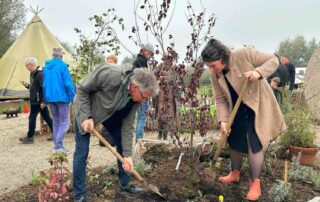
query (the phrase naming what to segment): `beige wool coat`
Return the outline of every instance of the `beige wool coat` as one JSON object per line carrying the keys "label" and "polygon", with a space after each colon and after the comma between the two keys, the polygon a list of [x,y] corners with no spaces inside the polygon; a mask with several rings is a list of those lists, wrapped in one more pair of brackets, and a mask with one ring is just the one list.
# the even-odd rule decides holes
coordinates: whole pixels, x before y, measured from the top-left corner
{"label": "beige wool coat", "polygon": [[[232,51],[228,66],[229,70],[226,77],[238,95],[245,80],[243,73],[254,70],[261,74],[262,78],[255,81],[249,81],[246,91],[243,98],[243,102],[255,112],[255,122],[254,124],[256,132],[261,143],[265,147],[268,145],[270,141],[286,130],[286,126],[284,119],[272,90],[266,79],[270,75],[275,71],[279,63],[277,58],[273,55],[263,53],[251,48],[243,48]],[[211,77],[213,88],[215,92],[216,111],[218,122],[227,122],[235,103],[232,103],[231,95],[228,88],[225,78],[222,73],[211,73]]]}

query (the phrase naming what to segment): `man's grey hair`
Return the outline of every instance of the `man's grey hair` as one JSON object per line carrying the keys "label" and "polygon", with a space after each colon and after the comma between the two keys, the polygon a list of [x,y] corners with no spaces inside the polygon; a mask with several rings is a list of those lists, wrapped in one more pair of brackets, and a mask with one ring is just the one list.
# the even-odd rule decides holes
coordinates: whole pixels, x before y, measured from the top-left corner
{"label": "man's grey hair", "polygon": [[36,64],[34,65],[38,66],[38,62],[36,58],[34,57],[26,57],[24,63],[25,61],[25,65],[32,64]]}
{"label": "man's grey hair", "polygon": [[150,92],[152,97],[155,97],[159,92],[159,86],[158,82],[156,78],[152,72],[146,68],[137,68],[133,70],[133,75],[131,78],[131,82],[136,85],[139,86],[141,92],[145,92],[146,91]]}
{"label": "man's grey hair", "polygon": [[62,48],[53,48],[53,51],[52,55],[53,57],[57,57],[62,58],[63,56],[63,52]]}
{"label": "man's grey hair", "polygon": [[145,49],[153,53],[155,53],[155,50],[153,45],[149,43],[145,44],[143,44],[141,48],[144,49]]}

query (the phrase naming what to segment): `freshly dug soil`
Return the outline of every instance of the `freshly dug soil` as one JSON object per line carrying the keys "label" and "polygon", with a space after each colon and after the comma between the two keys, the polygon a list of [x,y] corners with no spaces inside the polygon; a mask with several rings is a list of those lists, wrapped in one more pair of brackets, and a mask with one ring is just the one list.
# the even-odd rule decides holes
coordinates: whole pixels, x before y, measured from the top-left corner
{"label": "freshly dug soil", "polygon": [[[188,155],[183,156],[179,170],[175,172],[175,168],[179,157],[179,152],[166,149],[168,145],[157,145],[146,152],[143,158],[147,163],[152,165],[152,169],[148,173],[144,175],[146,181],[158,187],[160,191],[166,199],[164,199],[149,191],[142,195],[135,197],[129,194],[124,194],[119,192],[117,176],[115,169],[97,168],[92,170],[88,179],[88,193],[89,201],[114,201],[129,202],[134,201],[138,202],[147,201],[185,201],[189,200],[196,201],[218,201],[219,195],[223,195],[226,202],[236,202],[247,201],[245,197],[249,187],[247,166],[244,166],[239,183],[228,185],[221,184],[215,180],[209,178],[211,169],[206,162],[199,163],[198,166],[204,168],[209,172],[205,173],[201,172],[197,174],[188,163],[190,158]],[[320,195],[320,192],[315,190],[312,184],[308,182],[291,182],[291,189],[289,197],[286,201],[291,202],[305,202],[315,197]],[[261,177],[262,185],[262,195],[259,201],[264,202],[273,201],[268,198],[268,192],[272,186],[276,179],[282,179],[284,162],[278,159],[274,164],[272,174],[264,172]],[[0,197],[0,201],[37,201],[38,186],[27,185],[9,193],[4,196]],[[220,168],[215,170],[217,176],[226,175],[229,171],[229,159],[223,159],[220,164]],[[133,182],[138,185],[137,181]]]}

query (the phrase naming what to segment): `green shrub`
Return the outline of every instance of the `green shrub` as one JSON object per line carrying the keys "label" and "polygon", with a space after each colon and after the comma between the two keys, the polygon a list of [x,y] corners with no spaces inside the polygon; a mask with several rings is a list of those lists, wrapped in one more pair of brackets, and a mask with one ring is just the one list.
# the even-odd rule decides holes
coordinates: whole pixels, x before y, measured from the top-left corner
{"label": "green shrub", "polygon": [[285,201],[289,193],[290,189],[290,184],[283,181],[277,180],[277,181],[268,192],[269,198],[271,201],[276,202],[280,202]]}
{"label": "green shrub", "polygon": [[151,169],[151,165],[146,163],[144,160],[145,159],[136,159],[134,162],[134,167],[137,172],[141,175],[144,175],[147,171]]}
{"label": "green shrub", "polygon": [[288,128],[286,132],[280,137],[280,145],[286,149],[290,145],[302,147],[314,147],[315,134],[313,130],[313,126],[314,120],[310,112],[306,107],[301,104],[297,103],[292,103],[288,98],[283,101],[282,110],[284,114],[285,121]]}
{"label": "green shrub", "polygon": [[298,157],[294,157],[290,167],[289,169],[288,176],[289,174],[289,179],[296,181],[305,181],[311,178],[311,177],[314,172],[315,171],[311,168],[306,166],[301,165],[299,161],[300,157],[300,154]]}
{"label": "green shrub", "polygon": [[320,173],[318,172],[314,172],[312,176],[312,181],[314,185],[316,190],[320,191]]}

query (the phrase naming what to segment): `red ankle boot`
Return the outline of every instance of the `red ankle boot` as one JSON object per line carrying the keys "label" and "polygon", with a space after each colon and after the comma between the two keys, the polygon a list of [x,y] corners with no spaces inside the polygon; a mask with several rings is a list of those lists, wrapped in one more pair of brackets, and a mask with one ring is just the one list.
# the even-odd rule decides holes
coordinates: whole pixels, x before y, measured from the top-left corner
{"label": "red ankle boot", "polygon": [[255,180],[250,183],[250,188],[246,198],[247,199],[251,201],[255,201],[258,200],[261,195],[260,179],[256,178]]}
{"label": "red ankle boot", "polygon": [[222,182],[223,183],[229,183],[238,182],[239,180],[240,175],[240,171],[236,170],[233,170],[235,171],[231,171],[227,176],[220,177],[218,181]]}

